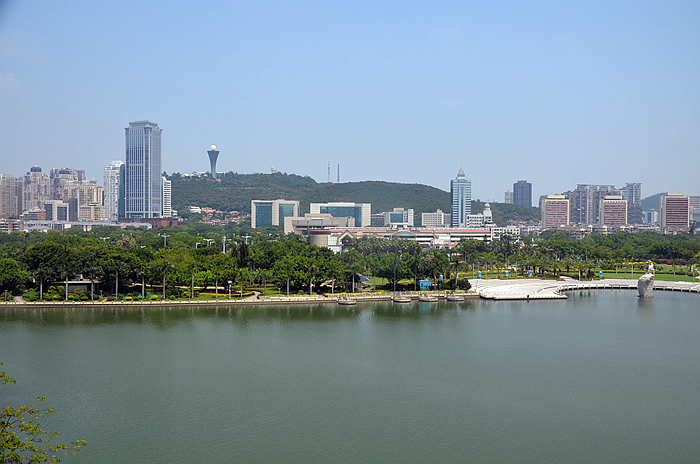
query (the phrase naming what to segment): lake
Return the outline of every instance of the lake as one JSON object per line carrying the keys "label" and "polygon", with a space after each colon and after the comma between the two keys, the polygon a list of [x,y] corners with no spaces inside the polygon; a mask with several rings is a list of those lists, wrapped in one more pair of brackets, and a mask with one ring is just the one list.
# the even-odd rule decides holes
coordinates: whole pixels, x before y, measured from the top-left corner
{"label": "lake", "polygon": [[89,445],[76,457],[61,458],[64,463],[132,463],[175,462],[307,463],[546,462],[687,463],[700,461],[700,296],[658,291],[653,299],[638,299],[634,291],[598,290],[570,293],[568,300],[534,302],[471,300],[461,303],[360,303],[350,310],[333,305],[232,307],[112,308],[37,310],[0,310],[0,358],[3,370],[17,380],[17,385],[0,387],[0,405],[28,404],[42,394],[58,412],[46,418],[47,428],[61,430],[61,440],[86,439]]}

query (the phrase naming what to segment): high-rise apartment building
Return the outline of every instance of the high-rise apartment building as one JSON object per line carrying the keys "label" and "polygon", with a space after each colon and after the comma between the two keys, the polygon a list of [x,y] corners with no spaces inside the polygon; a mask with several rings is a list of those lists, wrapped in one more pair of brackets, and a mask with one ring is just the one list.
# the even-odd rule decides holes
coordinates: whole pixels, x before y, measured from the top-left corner
{"label": "high-rise apartment building", "polygon": [[58,200],[65,200],[64,196],[65,186],[67,182],[74,181],[82,181],[86,180],[85,171],[67,168],[52,168],[49,174],[51,195],[51,199]]}
{"label": "high-rise apartment building", "polygon": [[660,228],[667,232],[685,232],[689,231],[690,225],[690,209],[689,198],[681,193],[668,193],[660,198]]}
{"label": "high-rise apartment building", "polygon": [[84,220],[93,221],[104,220],[105,214],[103,203],[103,188],[94,180],[89,181],[69,181],[65,183],[63,195],[63,201],[71,205],[69,220]]}
{"label": "high-rise apartment building", "polygon": [[532,207],[532,184],[524,180],[521,180],[513,184],[513,204],[521,206]]}
{"label": "high-rise apartment building", "polygon": [[641,183],[626,183],[625,188],[621,189],[623,199],[627,200],[627,208],[628,206],[627,217],[628,223],[633,224],[639,224],[643,223],[642,211],[643,209],[641,204],[642,196]]}
{"label": "high-rise apartment building", "polygon": [[149,121],[138,121],[129,123],[129,127],[125,129],[126,143],[126,152],[124,180],[125,217],[135,219],[160,217],[163,211],[162,204],[161,148],[161,130],[158,125]]}
{"label": "high-rise apartment building", "polygon": [[628,212],[627,200],[625,200],[620,196],[606,196],[600,200],[599,211],[599,224],[611,226],[619,226],[627,224],[627,210]]}
{"label": "high-rise apartment building", "polygon": [[274,201],[262,200],[251,200],[251,228],[255,228],[265,226],[284,226],[286,217],[299,217],[299,201],[294,200],[290,201],[279,199]]}
{"label": "high-rise apartment building", "polygon": [[163,190],[163,210],[162,217],[169,218],[173,216],[172,211],[171,181],[164,177],[162,178]]}
{"label": "high-rise apartment building", "polygon": [[513,204],[513,193],[511,190],[507,190],[505,193],[504,198],[504,203],[507,204]]}
{"label": "high-rise apartment building", "polygon": [[21,184],[20,180],[11,175],[4,174],[0,174],[0,219],[18,218],[21,212],[20,210],[21,204]]}
{"label": "high-rise apartment building", "polygon": [[119,200],[120,167],[124,164],[122,160],[115,160],[104,168],[104,183],[103,187],[104,195],[104,200],[105,216],[106,220],[115,222],[119,220],[118,208]]}
{"label": "high-rise apartment building", "polygon": [[467,180],[464,170],[460,167],[457,177],[451,181],[450,186],[452,206],[451,209],[451,228],[463,228],[467,227],[467,217],[471,212],[471,181]]}
{"label": "high-rise apartment building", "polygon": [[541,226],[544,229],[570,224],[569,207],[569,200],[563,195],[545,195],[540,198]]}
{"label": "high-rise apartment building", "polygon": [[570,202],[570,221],[574,224],[597,224],[599,221],[599,214],[600,200],[606,196],[623,194],[619,189],[615,189],[614,185],[578,184],[576,190],[563,193]]}
{"label": "high-rise apartment building", "polygon": [[329,214],[333,217],[341,218],[344,217],[353,217],[355,222],[355,227],[371,227],[371,204],[367,203],[339,202],[330,202],[328,203],[310,203],[310,214],[314,215],[321,214]]}
{"label": "high-rise apartment building", "polygon": [[43,209],[45,202],[51,199],[50,192],[50,183],[49,176],[44,173],[40,167],[35,165],[30,170],[23,178],[22,207],[23,212],[34,209]]}

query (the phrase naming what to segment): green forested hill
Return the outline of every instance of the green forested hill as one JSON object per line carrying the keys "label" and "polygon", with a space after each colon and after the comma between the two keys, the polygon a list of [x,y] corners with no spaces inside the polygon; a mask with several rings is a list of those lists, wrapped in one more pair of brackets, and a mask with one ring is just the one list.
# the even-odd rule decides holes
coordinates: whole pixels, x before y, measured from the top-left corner
{"label": "green forested hill", "polygon": [[660,208],[660,202],[661,196],[666,195],[666,193],[657,193],[657,194],[644,198],[641,201],[643,210],[648,210],[653,209],[659,212]]}
{"label": "green forested hill", "polygon": [[[203,178],[183,178],[178,173],[168,177],[172,180],[172,203],[174,209],[183,210],[191,205],[226,211],[236,210],[250,213],[251,200],[273,200],[278,199],[299,200],[302,214],[309,211],[309,203],[314,202],[347,201],[361,203],[372,203],[372,213],[389,211],[396,207],[414,208],[418,224],[421,212],[435,212],[438,208],[445,212],[450,212],[450,196],[449,192],[421,184],[408,184],[372,181],[341,183],[317,183],[313,178],[281,173],[269,174],[243,174],[227,173],[225,177],[219,181]],[[494,219],[499,225],[503,225],[511,218],[518,220],[539,219],[538,208],[525,208],[513,205],[494,203],[492,207]],[[483,203],[472,202],[473,213],[483,212]]]}

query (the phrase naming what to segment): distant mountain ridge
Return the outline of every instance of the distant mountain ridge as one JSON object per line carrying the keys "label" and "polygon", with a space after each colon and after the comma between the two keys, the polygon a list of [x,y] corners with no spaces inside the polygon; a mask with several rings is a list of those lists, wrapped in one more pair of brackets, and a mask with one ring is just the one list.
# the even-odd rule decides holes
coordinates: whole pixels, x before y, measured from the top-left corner
{"label": "distant mountain ridge", "polygon": [[[239,174],[229,172],[219,181],[196,177],[182,177],[178,173],[168,176],[172,183],[172,204],[174,209],[181,210],[193,205],[225,211],[233,210],[250,213],[251,200],[273,200],[278,199],[299,200],[302,214],[309,212],[309,203],[314,202],[348,201],[359,203],[372,203],[372,213],[390,211],[396,207],[412,208],[416,214],[416,223],[420,224],[420,212],[434,212],[438,209],[449,214],[451,208],[450,193],[437,188],[420,184],[406,184],[381,181],[370,181],[339,183],[318,183],[310,177],[284,173],[264,174]],[[535,208],[527,208],[509,204],[491,203],[495,223],[505,225],[510,218],[520,220],[539,219],[539,210]],[[483,211],[483,203],[472,201],[472,212],[477,213]]]}

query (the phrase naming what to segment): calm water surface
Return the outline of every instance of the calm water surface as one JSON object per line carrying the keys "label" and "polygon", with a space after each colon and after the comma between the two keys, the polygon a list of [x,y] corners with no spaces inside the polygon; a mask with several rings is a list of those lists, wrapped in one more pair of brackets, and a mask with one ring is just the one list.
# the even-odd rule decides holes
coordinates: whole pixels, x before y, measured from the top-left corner
{"label": "calm water surface", "polygon": [[359,305],[350,311],[333,306],[281,306],[234,308],[115,309],[20,311],[0,311],[0,357],[6,370],[19,384],[0,388],[0,404],[29,404],[36,396],[45,395],[58,412],[47,419],[48,428],[61,430],[63,440],[86,439],[89,445],[79,456],[66,458],[61,462],[78,463],[230,462],[252,463],[607,462],[691,463],[700,461],[700,296],[657,291],[653,300],[639,300],[632,291],[602,291],[571,294],[567,301],[519,302],[472,301],[455,303],[397,305],[386,302]]}

